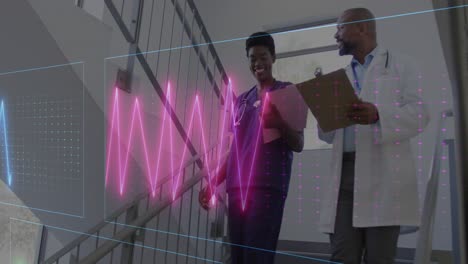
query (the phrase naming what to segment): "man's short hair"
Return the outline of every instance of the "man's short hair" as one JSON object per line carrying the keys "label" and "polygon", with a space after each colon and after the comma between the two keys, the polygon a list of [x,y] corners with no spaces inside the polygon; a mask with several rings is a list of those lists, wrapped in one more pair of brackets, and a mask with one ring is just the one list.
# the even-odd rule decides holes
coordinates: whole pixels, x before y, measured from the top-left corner
{"label": "man's short hair", "polygon": [[369,9],[361,7],[357,7],[359,8],[353,8],[345,10],[344,13],[350,14],[350,21],[348,22],[361,22],[368,23],[369,27],[369,31],[372,33],[376,33],[376,22],[375,17],[371,11]]}
{"label": "man's short hair", "polygon": [[258,46],[263,46],[267,47],[272,56],[275,56],[275,47],[274,40],[270,34],[266,32],[257,32],[253,34],[249,36],[249,37],[246,41],[245,47],[246,49],[246,55],[249,56],[249,50],[251,47]]}

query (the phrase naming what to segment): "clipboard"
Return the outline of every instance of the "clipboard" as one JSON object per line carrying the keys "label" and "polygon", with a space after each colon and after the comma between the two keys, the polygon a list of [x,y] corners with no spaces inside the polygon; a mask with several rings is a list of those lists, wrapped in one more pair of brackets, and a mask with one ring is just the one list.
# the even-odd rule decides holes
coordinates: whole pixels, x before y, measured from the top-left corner
{"label": "clipboard", "polygon": [[348,110],[352,105],[360,102],[360,100],[357,96],[350,81],[349,80],[344,69],[341,69],[295,85],[296,86],[308,107],[315,117],[321,129],[325,132],[329,132],[337,129],[346,127],[355,124],[345,116]]}
{"label": "clipboard", "polygon": [[302,97],[295,85],[291,84],[281,89],[276,90],[269,93],[269,102],[276,106],[281,115],[288,125],[293,129],[297,131],[301,131],[306,127],[307,121],[307,106],[302,98]]}
{"label": "clipboard", "polygon": [[[268,93],[268,102],[276,107],[279,112],[281,116],[291,129],[298,131],[302,131],[306,127],[307,121],[307,106],[298,90],[294,84],[291,84],[281,89],[278,89]],[[264,143],[267,143],[271,141],[280,137],[281,133],[276,129],[265,129],[264,127],[263,132]]]}

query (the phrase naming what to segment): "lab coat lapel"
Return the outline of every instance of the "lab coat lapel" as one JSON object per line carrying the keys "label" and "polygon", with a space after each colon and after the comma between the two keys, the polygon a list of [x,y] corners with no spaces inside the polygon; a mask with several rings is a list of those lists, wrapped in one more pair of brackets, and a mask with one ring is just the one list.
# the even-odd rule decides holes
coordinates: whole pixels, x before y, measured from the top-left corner
{"label": "lab coat lapel", "polygon": [[372,60],[368,68],[364,74],[363,79],[361,86],[360,98],[364,99],[368,99],[372,98],[371,88],[373,86],[371,85],[377,81],[371,78],[377,76],[380,78],[385,69],[385,63],[387,55],[387,49],[379,47],[377,47],[376,55]]}

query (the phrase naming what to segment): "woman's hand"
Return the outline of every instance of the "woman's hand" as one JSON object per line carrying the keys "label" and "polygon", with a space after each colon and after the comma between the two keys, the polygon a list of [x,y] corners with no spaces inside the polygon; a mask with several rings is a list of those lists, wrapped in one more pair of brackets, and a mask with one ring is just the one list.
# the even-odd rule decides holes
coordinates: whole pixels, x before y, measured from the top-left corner
{"label": "woman's hand", "polygon": [[263,127],[266,128],[273,128],[280,129],[280,130],[285,127],[285,122],[281,116],[281,115],[278,110],[274,104],[268,103],[265,107],[262,115],[263,117]]}
{"label": "woman's hand", "polygon": [[203,209],[208,210],[211,208],[210,203],[211,200],[213,195],[209,186],[204,187],[199,193],[199,202]]}

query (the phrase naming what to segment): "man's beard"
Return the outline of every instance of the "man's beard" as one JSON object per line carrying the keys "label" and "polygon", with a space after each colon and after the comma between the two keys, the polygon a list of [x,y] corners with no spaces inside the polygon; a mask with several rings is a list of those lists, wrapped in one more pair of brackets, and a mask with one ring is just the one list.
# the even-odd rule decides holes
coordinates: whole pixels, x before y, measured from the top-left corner
{"label": "man's beard", "polygon": [[351,44],[349,43],[342,42],[342,46],[339,50],[339,55],[342,56],[346,55],[350,55],[353,48]]}

